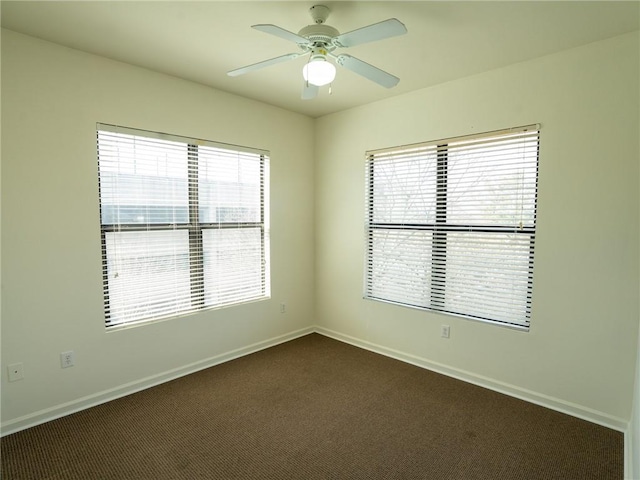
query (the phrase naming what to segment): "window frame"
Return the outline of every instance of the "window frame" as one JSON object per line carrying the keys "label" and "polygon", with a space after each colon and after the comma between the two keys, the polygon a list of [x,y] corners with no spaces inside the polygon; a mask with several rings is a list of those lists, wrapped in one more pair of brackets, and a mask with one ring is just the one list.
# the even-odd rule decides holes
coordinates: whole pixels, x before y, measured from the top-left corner
{"label": "window frame", "polygon": [[[230,307],[270,298],[269,207],[269,151],[204,140],[102,123],[96,123],[96,131],[98,170],[98,183],[102,264],[102,281],[104,301],[105,327],[109,330],[157,322],[180,317],[207,310]],[[154,140],[167,140],[185,144],[187,153],[187,189],[188,195],[187,222],[165,223],[103,223],[102,178],[100,168],[100,132],[131,135]],[[190,307],[163,315],[155,315],[118,322],[112,318],[108,264],[107,257],[107,234],[123,232],[167,232],[186,230],[188,234]],[[200,222],[199,147],[210,147],[236,153],[259,155],[259,221],[251,222],[226,221],[208,222]],[[203,246],[203,233],[208,230],[220,230],[228,228],[239,229],[258,229],[260,233],[260,259],[261,295],[248,297],[238,301],[216,303],[207,305],[205,301],[205,252]]]}
{"label": "window frame", "polygon": [[[540,144],[540,124],[531,125],[416,144],[371,151],[366,152],[366,185],[365,246],[364,273],[364,299],[373,300],[454,316],[527,331],[530,327],[532,304],[533,276],[538,192],[538,179]],[[535,168],[533,212],[533,225],[520,225],[516,228],[511,224],[450,224],[447,220],[448,208],[449,156],[450,144],[461,141],[498,138],[520,132],[535,132],[537,145]],[[448,257],[447,253],[448,245],[447,236],[452,232],[459,234],[496,234],[505,233],[528,236],[529,240],[527,282],[527,295],[525,301],[525,321],[510,322],[467,312],[449,311],[445,305],[447,292],[446,275]],[[376,206],[374,183],[376,178],[375,167],[377,156],[397,153],[423,148],[435,148],[435,221],[430,223],[380,222],[374,219]],[[429,298],[428,305],[417,305],[406,296],[407,302],[399,300],[373,294],[374,287],[373,283],[374,239],[375,234],[391,230],[401,230],[405,232],[431,232],[431,254],[425,270],[429,270]]]}

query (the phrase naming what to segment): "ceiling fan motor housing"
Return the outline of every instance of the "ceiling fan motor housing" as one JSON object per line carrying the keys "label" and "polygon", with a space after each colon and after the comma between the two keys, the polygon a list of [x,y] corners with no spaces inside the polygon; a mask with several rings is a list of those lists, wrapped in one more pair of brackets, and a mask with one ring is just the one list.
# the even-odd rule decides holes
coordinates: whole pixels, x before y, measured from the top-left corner
{"label": "ceiling fan motor housing", "polygon": [[315,24],[313,25],[309,25],[301,29],[298,34],[312,42],[313,42],[314,46],[324,46],[327,50],[332,51],[336,48],[332,43],[333,38],[339,35],[339,31],[333,27],[323,24]]}

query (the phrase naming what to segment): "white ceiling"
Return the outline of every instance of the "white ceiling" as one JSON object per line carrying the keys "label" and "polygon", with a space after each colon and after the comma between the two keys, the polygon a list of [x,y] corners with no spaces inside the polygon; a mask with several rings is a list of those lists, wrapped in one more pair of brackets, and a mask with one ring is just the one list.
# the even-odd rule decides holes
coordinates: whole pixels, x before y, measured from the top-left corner
{"label": "white ceiling", "polygon": [[[74,48],[179,77],[314,117],[323,115],[607,38],[639,29],[640,1],[496,1],[385,1],[227,1],[110,1],[4,1],[0,3],[2,27]],[[344,32],[394,17],[406,25],[409,34],[342,50],[401,78],[400,84],[388,90],[340,67],[330,95],[326,86],[314,100],[301,100],[303,57],[234,78],[225,75],[229,70],[299,50],[295,44],[250,28],[253,24],[270,23],[296,33],[304,26],[313,23],[307,9],[319,3],[329,6],[331,13],[326,23]]]}

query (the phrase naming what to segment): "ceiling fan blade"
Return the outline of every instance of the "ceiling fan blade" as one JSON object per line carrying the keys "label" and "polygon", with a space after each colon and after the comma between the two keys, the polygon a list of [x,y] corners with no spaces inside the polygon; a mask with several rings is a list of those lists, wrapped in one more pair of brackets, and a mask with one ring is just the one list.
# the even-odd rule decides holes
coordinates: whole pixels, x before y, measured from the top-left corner
{"label": "ceiling fan blade", "polygon": [[272,24],[258,24],[251,27],[263,32],[291,41],[299,45],[308,45],[312,43],[307,39],[299,35]]}
{"label": "ceiling fan blade", "polygon": [[316,97],[319,91],[319,87],[315,85],[309,83],[305,81],[303,85],[303,88],[301,98],[304,100],[308,100],[312,99]]}
{"label": "ceiling fan blade", "polygon": [[350,47],[362,44],[405,34],[407,31],[405,25],[395,18],[393,18],[361,28],[339,35],[332,40],[333,44],[339,47]]}
{"label": "ceiling fan blade", "polygon": [[346,54],[342,54],[337,56],[333,56],[338,64],[384,87],[389,88],[394,87],[399,81],[400,79],[382,70],[352,56]]}
{"label": "ceiling fan blade", "polygon": [[302,52],[300,53],[293,53],[287,54],[267,60],[246,66],[227,72],[227,75],[232,76],[237,76],[256,70],[269,66],[284,62],[290,60],[294,59],[305,53]]}

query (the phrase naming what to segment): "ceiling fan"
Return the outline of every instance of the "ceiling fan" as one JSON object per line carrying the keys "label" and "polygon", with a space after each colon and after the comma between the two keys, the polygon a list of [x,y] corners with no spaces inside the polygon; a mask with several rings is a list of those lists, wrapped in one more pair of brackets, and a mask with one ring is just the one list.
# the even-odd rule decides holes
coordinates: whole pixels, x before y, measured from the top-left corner
{"label": "ceiling fan", "polygon": [[333,54],[335,48],[347,48],[404,34],[408,29],[398,20],[393,18],[341,34],[335,28],[325,24],[330,12],[329,8],[323,5],[315,5],[309,10],[314,23],[301,29],[297,34],[271,24],[263,24],[253,25],[252,28],[296,43],[302,52],[290,53],[233,70],[228,72],[228,76],[237,76],[266,67],[294,59],[303,55],[309,54],[309,58],[303,69],[304,84],[301,99],[311,99],[316,97],[320,86],[330,84],[335,78],[336,68],[326,57],[334,59],[337,64],[386,88],[391,88],[399,82],[399,78],[348,54]]}

